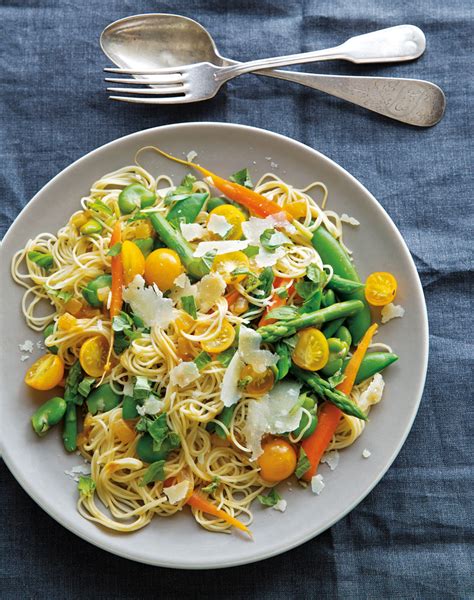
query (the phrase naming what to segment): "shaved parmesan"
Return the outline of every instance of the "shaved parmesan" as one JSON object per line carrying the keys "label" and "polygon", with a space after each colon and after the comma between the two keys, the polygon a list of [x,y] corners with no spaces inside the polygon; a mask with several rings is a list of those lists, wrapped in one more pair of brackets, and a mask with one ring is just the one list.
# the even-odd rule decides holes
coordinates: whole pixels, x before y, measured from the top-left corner
{"label": "shaved parmesan", "polygon": [[325,487],[325,483],[324,483],[322,475],[319,474],[312,477],[311,482],[311,486],[312,492],[318,495],[322,492]]}
{"label": "shaved parmesan", "polygon": [[145,414],[151,415],[155,415],[162,411],[164,406],[164,402],[160,400],[153,395],[150,395],[145,401],[142,406],[138,405],[136,407],[137,412],[142,416],[147,415]]}
{"label": "shaved parmesan", "polygon": [[174,280],[173,287],[170,294],[174,302],[176,302],[183,296],[195,296],[197,293],[197,284],[191,284],[191,281],[185,273],[182,273]]}
{"label": "shaved parmesan", "polygon": [[383,325],[394,318],[400,318],[404,316],[406,310],[402,306],[393,304],[394,303],[390,303],[382,308],[381,315],[381,320]]}
{"label": "shaved parmesan", "polygon": [[210,310],[223,295],[226,287],[226,284],[222,276],[218,273],[210,273],[204,276],[196,286],[196,298],[202,312],[206,312]]}
{"label": "shaved parmesan", "polygon": [[196,151],[195,150],[191,150],[187,155],[186,157],[188,162],[192,162],[198,155]]}
{"label": "shaved parmesan", "polygon": [[275,510],[282,512],[286,512],[285,511],[287,507],[287,501],[283,499],[280,499],[272,508]]}
{"label": "shaved parmesan", "polygon": [[208,222],[207,227],[208,231],[214,233],[218,235],[223,239],[232,228],[232,226],[223,215],[211,214]]}
{"label": "shaved parmesan", "polygon": [[22,363],[23,362],[24,362],[30,358],[31,357],[27,354],[23,354],[25,355],[21,355],[20,359]]}
{"label": "shaved parmesan", "polygon": [[364,411],[368,411],[371,406],[377,403],[381,400],[385,384],[382,376],[380,373],[376,373],[373,378],[366,390],[362,392],[359,398],[357,403],[360,408]]}
{"label": "shaved parmesan", "polygon": [[268,229],[273,229],[277,223],[273,216],[269,216],[264,219],[259,218],[251,216],[249,220],[242,223],[242,230],[246,238],[251,245],[260,245],[260,238],[263,233]]}
{"label": "shaved parmesan", "polygon": [[365,448],[362,453],[363,458],[367,459],[371,456],[371,452],[366,448]]}
{"label": "shaved parmesan", "polygon": [[134,314],[141,318],[147,327],[155,325],[165,328],[169,325],[174,318],[174,312],[172,299],[164,298],[160,289],[155,285],[149,287],[145,287],[145,281],[140,275],[136,275],[134,279],[128,286],[123,288],[123,300],[129,304]]}
{"label": "shaved parmesan", "polygon": [[247,364],[251,365],[255,371],[262,373],[269,367],[275,365],[278,361],[278,355],[266,350],[259,349],[262,341],[262,336],[254,330],[242,324],[239,333],[239,344],[238,349],[241,359]]}
{"label": "shaved parmesan", "polygon": [[134,385],[132,381],[127,381],[123,386],[123,395],[129,396],[133,396]]}
{"label": "shaved parmesan", "polygon": [[301,384],[291,381],[284,381],[276,384],[269,393],[258,400],[249,401],[246,423],[243,430],[248,446],[252,453],[252,459],[256,459],[262,454],[261,439],[264,434],[280,434],[293,431],[297,428],[300,422],[302,411],[301,406],[291,414],[300,394]]}
{"label": "shaved parmesan", "polygon": [[255,261],[258,267],[263,268],[273,266],[277,263],[278,259],[279,260],[285,256],[285,250],[281,247],[277,248],[272,252],[267,251],[264,247],[260,247],[259,251],[255,258]]}
{"label": "shaved parmesan", "polygon": [[345,213],[343,213],[340,218],[341,222],[349,224],[353,226],[359,226],[360,224],[360,222],[356,219],[353,217],[351,217]]}
{"label": "shaved parmesan", "polygon": [[340,457],[339,453],[336,449],[331,451],[327,452],[322,456],[320,463],[326,463],[330,469],[331,470],[335,470],[339,463],[339,459]]}
{"label": "shaved parmesan", "polygon": [[163,488],[163,492],[167,497],[170,504],[175,505],[181,501],[186,498],[189,488],[189,482],[185,480],[172,486],[167,487]]}
{"label": "shaved parmesan", "polygon": [[194,362],[182,362],[170,371],[170,382],[172,385],[176,385],[181,388],[185,387],[196,380],[200,377],[200,373],[197,366]]}
{"label": "shaved parmesan", "polygon": [[230,362],[225,372],[221,389],[221,399],[225,407],[229,407],[235,404],[241,398],[241,392],[238,387],[241,371],[245,364],[241,359],[238,352],[236,352]]}
{"label": "shaved parmesan", "polygon": [[203,226],[197,223],[193,223],[187,224],[182,222],[180,225],[181,232],[184,238],[188,241],[192,241],[198,239],[202,239],[205,234],[205,230]]}
{"label": "shaved parmesan", "polygon": [[214,253],[217,255],[233,252],[247,248],[249,244],[249,242],[245,240],[229,240],[225,241],[211,241],[199,243],[193,254],[194,257],[202,257],[209,253]]}
{"label": "shaved parmesan", "polygon": [[19,350],[23,352],[26,352],[33,353],[34,346],[33,341],[26,339],[24,342],[19,344]]}

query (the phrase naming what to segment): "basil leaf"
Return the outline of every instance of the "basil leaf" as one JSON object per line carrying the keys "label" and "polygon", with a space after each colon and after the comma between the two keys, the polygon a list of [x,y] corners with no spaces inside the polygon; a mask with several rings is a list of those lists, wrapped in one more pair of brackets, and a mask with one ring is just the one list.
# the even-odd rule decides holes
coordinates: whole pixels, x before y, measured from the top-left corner
{"label": "basil leaf", "polygon": [[150,464],[146,470],[142,479],[139,483],[141,487],[154,482],[158,480],[163,482],[166,478],[164,469],[165,465],[165,460],[160,460]]}
{"label": "basil leaf", "polygon": [[270,492],[265,496],[266,495],[258,495],[257,498],[261,504],[267,507],[272,507],[276,505],[282,498],[281,497],[276,490],[276,488],[272,488]]}
{"label": "basil leaf", "polygon": [[268,296],[271,292],[272,286],[274,279],[273,269],[270,267],[265,267],[260,274],[258,279],[260,288],[264,294],[264,296]]}
{"label": "basil leaf", "polygon": [[229,180],[245,187],[249,189],[253,189],[253,184],[251,180],[248,168],[244,168],[236,172],[229,177]]}
{"label": "basil leaf", "polygon": [[278,246],[279,245],[276,245],[272,244],[271,240],[273,236],[276,232],[274,228],[269,228],[264,231],[260,236],[260,242],[263,248],[268,251],[270,252],[274,252]]}
{"label": "basil leaf", "polygon": [[148,424],[147,430],[153,439],[153,451],[159,451],[164,441],[168,435],[169,431],[165,413],[161,413],[157,418],[150,422]]}
{"label": "basil leaf", "polygon": [[198,318],[197,317],[197,309],[194,296],[182,296],[181,299],[182,306],[185,311],[194,319]]}
{"label": "basil leaf", "polygon": [[247,248],[242,250],[245,255],[250,258],[251,258],[257,255],[259,251],[259,247],[257,246],[248,246]]}
{"label": "basil leaf", "polygon": [[214,476],[211,483],[201,489],[201,491],[205,492],[209,494],[213,493],[219,487],[220,483],[220,478],[216,476]]}
{"label": "basil leaf", "polygon": [[87,377],[83,378],[78,387],[78,392],[81,396],[86,397],[88,396],[91,390],[92,386],[95,382],[95,378],[90,377]]}
{"label": "basil leaf", "polygon": [[78,359],[70,368],[67,376],[65,384],[64,399],[67,402],[71,402],[80,405],[83,403],[83,398],[78,391],[78,387],[83,375],[81,365]]}
{"label": "basil leaf", "polygon": [[46,253],[35,251],[28,251],[28,259],[37,264],[46,270],[48,270],[52,267],[54,263],[52,255],[50,253]]}
{"label": "basil leaf", "polygon": [[132,319],[130,318],[128,314],[122,311],[119,315],[115,316],[112,323],[112,329],[116,332],[124,331],[125,329],[129,329],[132,327],[133,323]]}
{"label": "basil leaf", "polygon": [[323,284],[326,281],[327,277],[326,273],[319,268],[316,264],[310,264],[307,268],[306,276],[311,282]]}
{"label": "basil leaf", "polygon": [[192,193],[193,185],[196,181],[196,177],[193,174],[189,173],[184,177],[179,186],[177,186],[173,193],[174,194]]}
{"label": "basil leaf", "polygon": [[297,465],[295,470],[295,474],[298,479],[302,477],[308,470],[311,466],[310,462],[304,449],[301,446]]}
{"label": "basil leaf", "polygon": [[81,496],[90,497],[93,493],[96,487],[96,484],[90,476],[80,476],[78,481],[77,488]]}
{"label": "basil leaf", "polygon": [[122,243],[120,242],[118,242],[112,246],[108,252],[107,255],[112,257],[116,256],[121,253],[122,247]]}
{"label": "basil leaf", "polygon": [[194,362],[196,365],[199,371],[200,371],[208,364],[212,361],[212,359],[210,355],[206,352],[202,352],[194,358]]}
{"label": "basil leaf", "polygon": [[148,425],[153,421],[147,417],[141,417],[135,426],[136,431],[141,432],[147,432],[148,430]]}

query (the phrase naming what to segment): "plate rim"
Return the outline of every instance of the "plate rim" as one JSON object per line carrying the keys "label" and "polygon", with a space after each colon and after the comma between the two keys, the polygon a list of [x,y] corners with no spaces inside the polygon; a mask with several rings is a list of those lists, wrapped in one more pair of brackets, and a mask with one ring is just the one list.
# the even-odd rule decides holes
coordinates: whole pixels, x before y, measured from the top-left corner
{"label": "plate rim", "polygon": [[392,233],[396,238],[416,277],[417,290],[422,304],[422,316],[421,329],[424,339],[421,364],[421,373],[409,421],[394,450],[370,485],[343,511],[319,527],[301,535],[289,543],[282,541],[256,557],[225,560],[218,564],[208,565],[198,562],[190,564],[175,560],[149,559],[139,558],[119,549],[113,547],[106,541],[91,538],[77,526],[62,515],[60,510],[44,504],[32,485],[23,476],[21,470],[16,468],[13,457],[0,439],[0,448],[1,456],[12,475],[24,490],[36,504],[58,523],[85,541],[114,555],[148,565],[177,569],[192,570],[209,570],[226,568],[259,562],[293,549],[318,536],[342,519],[367,497],[384,476],[400,452],[410,432],[419,409],[426,381],[429,353],[429,323],[426,302],[420,278],[410,251],[401,233],[383,206],[359,180],[338,163],[321,152],[293,138],[262,128],[243,124],[208,121],[181,122],[143,129],[112,140],[84,154],[59,172],[36,192],[14,219],[0,243],[0,253],[3,258],[5,243],[9,241],[16,224],[47,189],[82,162],[107,149],[118,145],[124,141],[140,137],[147,133],[199,127],[229,128],[247,131],[250,135],[263,133],[308,152],[324,162],[328,163],[362,192],[383,214]]}

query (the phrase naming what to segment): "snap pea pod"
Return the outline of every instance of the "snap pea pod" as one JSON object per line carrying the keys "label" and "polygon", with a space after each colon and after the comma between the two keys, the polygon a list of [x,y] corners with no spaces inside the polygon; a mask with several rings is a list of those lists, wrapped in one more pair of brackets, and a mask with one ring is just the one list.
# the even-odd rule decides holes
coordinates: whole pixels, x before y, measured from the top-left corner
{"label": "snap pea pod", "polygon": [[278,321],[272,324],[260,327],[257,331],[261,335],[264,342],[274,342],[281,338],[292,336],[299,330],[308,327],[313,326],[318,327],[331,320],[354,315],[363,309],[363,303],[357,300],[352,300],[335,304],[317,311],[302,314],[295,318],[284,321]]}
{"label": "snap pea pod", "polygon": [[148,207],[153,206],[156,200],[156,194],[142,185],[137,183],[136,184],[132,184],[123,189],[118,198],[118,205],[122,215],[131,213],[138,208],[142,209]]}
{"label": "snap pea pod", "polygon": [[297,378],[311,388],[316,394],[335,405],[344,413],[356,417],[365,421],[367,417],[355,403],[351,401],[347,395],[331,387],[330,383],[320,377],[316,373],[303,370],[293,364],[291,371]]}
{"label": "snap pea pod", "polygon": [[341,319],[337,319],[330,322],[322,329],[322,333],[324,334],[327,339],[331,338],[340,327],[341,327],[345,320],[345,318],[339,318]]}
{"label": "snap pea pod", "polygon": [[[355,380],[355,384],[358,384],[379,372],[380,372],[391,364],[398,360],[398,356],[396,354],[387,352],[372,352],[365,355],[363,359]],[[343,371],[350,360],[346,359],[343,364]]]}
{"label": "snap pea pod", "polygon": [[194,223],[197,217],[202,209],[205,202],[208,197],[208,193],[194,193],[196,194],[191,194],[182,199],[175,202],[167,215],[166,219],[176,227],[179,227],[180,222],[187,223]]}
{"label": "snap pea pod", "polygon": [[[356,282],[360,282],[359,276],[354,266],[349,257],[340,244],[322,225],[313,234],[312,242],[313,246],[319,254],[323,262],[332,266],[335,274],[339,276]],[[354,345],[358,343],[371,323],[371,318],[369,306],[365,298],[364,290],[360,289],[348,294],[341,294],[345,300],[359,300],[363,305],[361,310],[347,321],[347,326],[352,336]]]}
{"label": "snap pea pod", "polygon": [[203,259],[193,257],[193,250],[184,238],[161,214],[153,213],[150,217],[152,225],[160,238],[167,246],[178,254],[188,274],[196,279],[200,279],[210,271],[209,267]]}
{"label": "snap pea pod", "polygon": [[101,223],[95,219],[91,219],[87,220],[85,224],[80,227],[80,231],[82,235],[89,235],[101,233],[103,229],[103,227]]}
{"label": "snap pea pod", "polygon": [[151,253],[154,248],[154,242],[153,238],[149,237],[145,238],[135,239],[134,242],[139,248],[142,252],[145,257],[145,258]]}
{"label": "snap pea pod", "polygon": [[92,280],[83,288],[82,293],[84,298],[92,307],[99,308],[103,306],[103,302],[99,299],[98,295],[98,291],[105,288],[111,288],[112,284],[112,276],[107,274],[99,275],[99,276]]}
{"label": "snap pea pod", "polygon": [[76,438],[77,440],[77,408],[75,402],[67,402],[66,412],[65,413],[63,434],[62,436],[65,449],[69,452],[75,452],[77,445]]}
{"label": "snap pea pod", "polygon": [[106,383],[98,387],[91,392],[87,398],[87,404],[89,412],[93,415],[97,414],[99,412],[108,412],[119,405],[121,398],[112,388],[110,384]]}
{"label": "snap pea pod", "polygon": [[364,288],[364,284],[360,282],[355,281],[345,278],[339,276],[339,275],[334,274],[330,280],[327,284],[326,288],[333,290],[338,293],[345,294],[350,294],[356,291],[360,290]]}
{"label": "snap pea pod", "polygon": [[53,397],[38,408],[36,412],[32,415],[31,420],[32,426],[34,430],[39,436],[43,436],[53,426],[60,422],[64,415],[65,414],[67,405],[64,399],[60,397]]}

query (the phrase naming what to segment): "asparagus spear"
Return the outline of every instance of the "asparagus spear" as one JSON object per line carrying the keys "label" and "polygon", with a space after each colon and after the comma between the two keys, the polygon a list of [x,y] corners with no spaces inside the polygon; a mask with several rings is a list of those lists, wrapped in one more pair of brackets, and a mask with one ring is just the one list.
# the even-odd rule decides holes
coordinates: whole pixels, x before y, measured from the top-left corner
{"label": "asparagus spear", "polygon": [[364,304],[358,300],[351,300],[334,304],[326,308],[303,314],[291,319],[283,321],[277,321],[276,323],[260,327],[257,331],[262,337],[263,342],[274,342],[281,338],[292,336],[299,330],[311,326],[320,326],[329,321],[354,315],[364,308]]}
{"label": "asparagus spear", "polygon": [[361,411],[357,405],[349,399],[347,395],[331,387],[329,383],[314,372],[310,372],[303,370],[292,364],[291,371],[295,377],[310,387],[315,393],[336,406],[344,413],[366,421],[367,417],[363,411]]}
{"label": "asparagus spear", "polygon": [[209,272],[209,268],[203,259],[194,257],[192,249],[179,231],[172,226],[161,214],[154,213],[149,216],[153,227],[164,244],[169,248],[175,251],[179,256],[188,274],[197,279],[200,279]]}
{"label": "asparagus spear", "polygon": [[76,450],[77,444],[76,440],[77,436],[77,410],[75,402],[68,402],[66,406],[66,411],[64,420],[63,439],[64,447],[68,452],[72,452]]}

